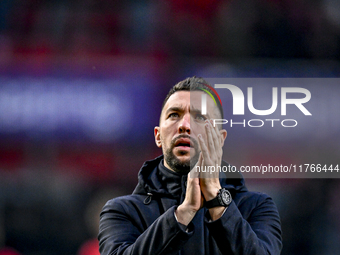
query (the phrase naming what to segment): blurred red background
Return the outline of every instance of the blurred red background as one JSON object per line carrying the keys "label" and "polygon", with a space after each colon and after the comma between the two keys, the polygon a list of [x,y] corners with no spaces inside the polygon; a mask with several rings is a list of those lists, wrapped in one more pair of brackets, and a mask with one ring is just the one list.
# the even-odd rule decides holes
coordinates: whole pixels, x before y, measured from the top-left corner
{"label": "blurred red background", "polygon": [[[58,254],[96,254],[91,252],[83,253],[87,242],[96,238],[100,209],[108,199],[131,192],[136,184],[138,170],[144,161],[158,156],[161,152],[154,144],[153,129],[158,123],[161,104],[169,88],[179,81],[189,76],[247,78],[284,78],[289,77],[338,78],[340,74],[340,7],[338,2],[330,0],[296,1],[285,0],[181,1],[159,1],[149,0],[109,1],[3,0],[0,4],[0,247],[11,247],[23,254],[53,255]],[[339,179],[286,179],[281,176],[274,179],[248,179],[247,183],[250,189],[266,192],[273,197],[278,206],[282,219],[284,246],[282,254],[338,254],[340,250],[340,204],[337,196],[339,189]],[[238,166],[264,163],[289,164],[297,162],[331,164],[339,163],[338,87],[321,85],[313,88],[312,99],[317,98],[320,103],[314,129],[310,128],[290,139],[277,139],[272,133],[258,134],[250,130],[229,130],[224,156],[229,162]]]}

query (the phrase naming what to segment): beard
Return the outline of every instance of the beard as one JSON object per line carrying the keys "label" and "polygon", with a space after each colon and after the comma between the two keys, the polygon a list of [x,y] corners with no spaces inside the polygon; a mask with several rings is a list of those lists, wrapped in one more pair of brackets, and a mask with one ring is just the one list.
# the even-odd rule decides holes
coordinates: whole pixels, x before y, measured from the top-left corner
{"label": "beard", "polygon": [[[170,167],[172,169],[176,172],[182,174],[188,174],[197,162],[199,158],[199,153],[198,149],[199,147],[198,142],[189,136],[187,135],[181,135],[172,140],[172,141],[169,148],[164,152],[164,158],[166,162]],[[176,140],[180,139],[181,138],[186,138],[190,139],[191,143],[192,145],[193,143],[193,147],[195,150],[195,155],[194,155],[188,160],[181,161],[178,157],[174,155],[173,150],[175,147]],[[187,152],[183,152],[183,156],[185,153],[189,153]]]}

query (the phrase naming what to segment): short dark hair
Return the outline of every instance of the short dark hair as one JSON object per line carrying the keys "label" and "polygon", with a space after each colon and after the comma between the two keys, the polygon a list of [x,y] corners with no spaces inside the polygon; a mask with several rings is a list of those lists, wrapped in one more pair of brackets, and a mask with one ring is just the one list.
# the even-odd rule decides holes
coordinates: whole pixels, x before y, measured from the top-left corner
{"label": "short dark hair", "polygon": [[200,77],[192,76],[194,77],[189,77],[184,80],[179,82],[171,88],[162,104],[162,112],[166,103],[172,94],[173,95],[175,92],[180,91],[200,91],[205,90],[207,91],[213,96],[216,103],[221,116],[221,119],[223,119],[223,110],[221,102],[219,97],[216,91],[209,85],[207,81]]}

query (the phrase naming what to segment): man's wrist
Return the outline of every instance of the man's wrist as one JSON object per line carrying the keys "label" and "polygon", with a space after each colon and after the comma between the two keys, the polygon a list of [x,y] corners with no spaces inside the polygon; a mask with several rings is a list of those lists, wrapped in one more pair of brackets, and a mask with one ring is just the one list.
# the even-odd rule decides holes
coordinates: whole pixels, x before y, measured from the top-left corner
{"label": "man's wrist", "polygon": [[178,222],[186,226],[188,226],[191,221],[194,217],[197,211],[192,209],[191,208],[186,206],[182,204],[178,206],[175,212],[175,217]]}
{"label": "man's wrist", "polygon": [[211,221],[214,221],[218,219],[223,216],[223,215],[227,209],[229,207],[227,206],[228,207],[220,206],[218,207],[211,208],[210,207],[209,212],[211,219]]}
{"label": "man's wrist", "polygon": [[227,207],[232,201],[232,197],[229,191],[225,188],[221,188],[218,192],[217,196],[211,200],[205,202],[205,207],[209,209],[211,208],[223,206],[221,207]]}
{"label": "man's wrist", "polygon": [[211,188],[205,192],[204,196],[205,200],[205,201],[209,201],[215,198],[218,194],[218,192],[221,188],[221,186],[219,187]]}

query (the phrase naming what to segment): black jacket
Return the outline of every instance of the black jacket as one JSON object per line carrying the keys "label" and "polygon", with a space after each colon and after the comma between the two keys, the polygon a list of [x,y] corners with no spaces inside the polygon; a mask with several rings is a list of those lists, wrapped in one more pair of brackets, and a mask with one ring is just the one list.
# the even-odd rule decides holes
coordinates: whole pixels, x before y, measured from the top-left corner
{"label": "black jacket", "polygon": [[270,197],[264,194],[247,191],[242,176],[238,174],[232,178],[220,178],[221,186],[227,188],[233,196],[233,200],[221,218],[215,221],[209,220],[209,211],[204,207],[197,213],[186,230],[181,224],[176,221],[174,214],[176,208],[184,199],[186,187],[186,175],[181,175],[165,168],[162,162],[162,156],[153,160],[145,162],[138,175],[138,184],[132,195],[115,198],[107,202],[102,211],[100,219],[100,228],[98,237],[100,244],[100,251],[101,255],[118,254],[147,254],[151,255],[166,254],[196,255],[205,254],[279,254],[282,248],[280,219],[276,206]]}

